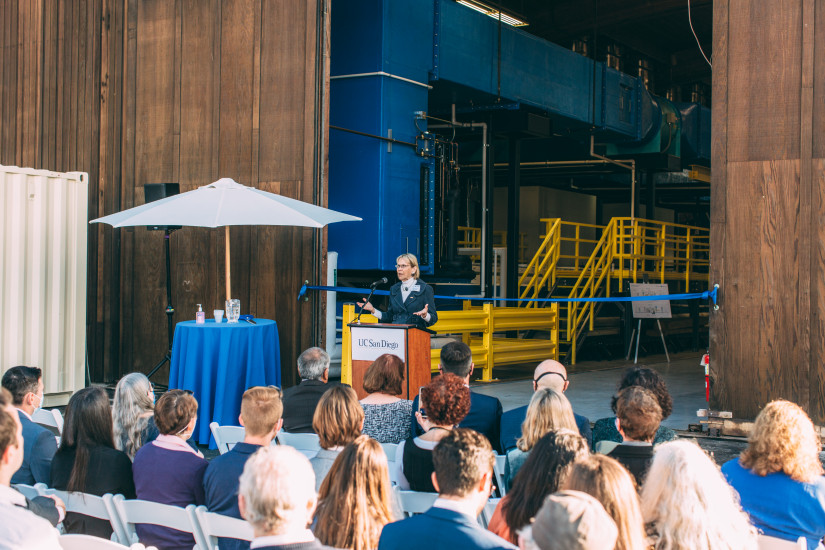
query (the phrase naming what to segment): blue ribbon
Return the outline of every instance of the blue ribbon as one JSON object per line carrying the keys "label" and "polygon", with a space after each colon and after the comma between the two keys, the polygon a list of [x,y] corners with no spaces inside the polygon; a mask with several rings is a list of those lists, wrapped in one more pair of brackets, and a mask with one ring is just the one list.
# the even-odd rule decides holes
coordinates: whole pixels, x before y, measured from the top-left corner
{"label": "blue ribbon", "polygon": [[[645,301],[670,301],[699,299],[706,300],[712,300],[715,307],[717,300],[718,284],[711,289],[704,292],[630,297],[605,297],[583,298],[488,298],[454,296],[434,295],[435,298],[443,300],[466,300],[488,302],[538,302],[542,303],[593,302],[622,302]],[[314,290],[366,295],[370,293],[370,289],[363,289],[348,287],[318,286],[310,286],[303,284],[299,292],[298,300],[304,297],[308,290]],[[390,295],[389,291],[383,290],[375,290],[373,295]]]}

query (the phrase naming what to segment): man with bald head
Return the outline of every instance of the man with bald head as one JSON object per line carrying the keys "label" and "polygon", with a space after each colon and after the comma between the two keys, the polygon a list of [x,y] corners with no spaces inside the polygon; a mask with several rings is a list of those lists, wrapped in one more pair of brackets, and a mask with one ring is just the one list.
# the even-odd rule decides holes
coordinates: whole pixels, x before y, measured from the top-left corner
{"label": "man with bald head", "polygon": [[[540,388],[549,388],[561,393],[565,392],[569,385],[566,368],[556,360],[548,359],[539,364],[535,369],[532,383],[534,392]],[[521,435],[521,426],[525,419],[528,406],[527,405],[507,411],[502,415],[500,430],[501,446],[504,452],[516,447],[516,442]],[[589,446],[592,445],[592,431],[589,419],[583,416],[573,413],[580,433],[587,441]]]}

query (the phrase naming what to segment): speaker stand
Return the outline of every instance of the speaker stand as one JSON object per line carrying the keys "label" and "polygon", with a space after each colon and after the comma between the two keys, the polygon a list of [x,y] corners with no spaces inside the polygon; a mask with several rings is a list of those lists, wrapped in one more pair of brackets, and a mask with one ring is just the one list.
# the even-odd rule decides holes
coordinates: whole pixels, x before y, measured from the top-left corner
{"label": "speaker stand", "polygon": [[164,232],[164,242],[166,269],[166,284],[167,304],[165,311],[167,318],[167,338],[168,345],[167,350],[164,356],[146,376],[150,379],[165,363],[171,362],[174,326],[173,318],[175,311],[172,302],[171,266],[170,237],[175,229],[167,227]]}

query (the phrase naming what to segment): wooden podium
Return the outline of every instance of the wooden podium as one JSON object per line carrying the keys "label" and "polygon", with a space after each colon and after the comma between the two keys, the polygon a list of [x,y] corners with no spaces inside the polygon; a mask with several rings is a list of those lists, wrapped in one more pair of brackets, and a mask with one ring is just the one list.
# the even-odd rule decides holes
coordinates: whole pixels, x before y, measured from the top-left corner
{"label": "wooden podium", "polygon": [[350,323],[351,345],[352,387],[356,390],[359,400],[367,396],[363,388],[364,377],[368,367],[380,356],[387,353],[393,354],[405,361],[405,377],[400,398],[411,399],[417,394],[419,387],[428,384],[431,379],[431,362],[430,339],[431,331],[417,328],[415,325],[370,323],[366,324]]}

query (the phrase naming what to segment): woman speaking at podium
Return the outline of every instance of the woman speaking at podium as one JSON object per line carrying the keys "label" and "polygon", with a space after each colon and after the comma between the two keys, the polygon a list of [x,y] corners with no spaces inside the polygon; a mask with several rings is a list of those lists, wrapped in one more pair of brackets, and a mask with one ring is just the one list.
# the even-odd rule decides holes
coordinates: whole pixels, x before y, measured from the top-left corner
{"label": "woman speaking at podium", "polygon": [[396,270],[399,282],[393,285],[390,290],[389,306],[387,312],[382,312],[367,301],[357,303],[365,311],[373,313],[381,321],[396,324],[413,324],[421,328],[430,326],[437,321],[437,315],[432,288],[426,283],[418,278],[420,274],[418,263],[415,255],[407,253],[399,256],[396,261]]}

